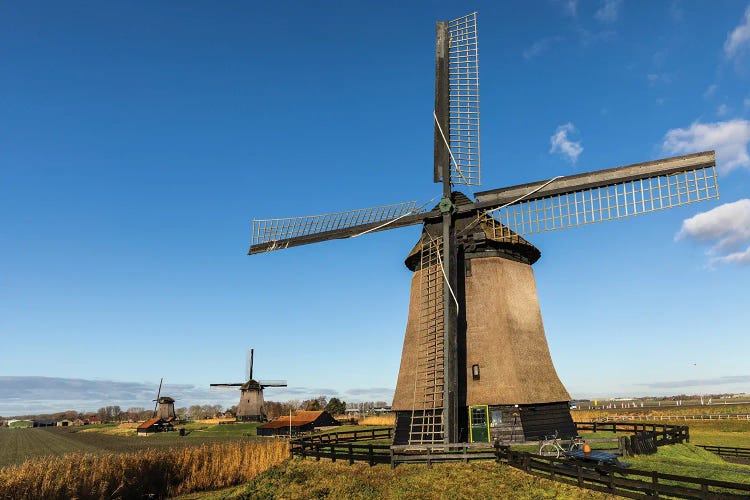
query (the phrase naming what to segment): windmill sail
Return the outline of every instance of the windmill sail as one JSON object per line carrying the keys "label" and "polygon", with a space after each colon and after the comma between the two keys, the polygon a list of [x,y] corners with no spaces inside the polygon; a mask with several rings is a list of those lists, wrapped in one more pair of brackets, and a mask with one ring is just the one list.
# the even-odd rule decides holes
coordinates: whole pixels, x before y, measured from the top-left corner
{"label": "windmill sail", "polygon": [[446,162],[450,162],[450,184],[481,185],[479,87],[478,54],[477,12],[446,22],[439,22],[437,30],[436,60],[435,133],[435,182],[443,181],[442,167]]}
{"label": "windmill sail", "polygon": [[494,224],[495,233],[512,231],[518,234],[530,234],[616,219],[669,208],[718,197],[714,151],[699,153],[564,177],[551,181],[545,181],[478,193],[475,206],[487,210],[484,222],[500,221],[502,225]]}
{"label": "windmill sail", "polygon": [[415,201],[407,202],[321,215],[271,219],[258,219],[252,221],[252,242],[249,255],[317,242],[350,237],[365,233],[417,224],[424,220],[424,212]]}

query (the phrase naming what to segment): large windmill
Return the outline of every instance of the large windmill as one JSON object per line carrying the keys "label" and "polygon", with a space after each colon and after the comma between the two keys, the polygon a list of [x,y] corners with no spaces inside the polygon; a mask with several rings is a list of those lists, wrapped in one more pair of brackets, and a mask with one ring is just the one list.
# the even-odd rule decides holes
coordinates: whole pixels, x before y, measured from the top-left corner
{"label": "large windmill", "polygon": [[253,377],[254,350],[249,348],[246,358],[246,382],[242,383],[224,383],[210,384],[210,387],[238,387],[240,391],[240,400],[237,408],[236,417],[238,421],[265,421],[266,417],[263,408],[264,401],[263,396],[263,390],[267,387],[287,387],[286,381],[276,380],[262,380],[256,381]]}
{"label": "large windmill", "polygon": [[539,250],[520,236],[615,219],[718,197],[714,151],[703,152],[476,193],[474,201],[451,188],[456,185],[480,185],[478,58],[476,12],[451,21],[437,23],[434,129],[434,182],[442,183],[442,200],[432,209],[410,202],[323,215],[281,219],[253,220],[251,254],[418,224],[423,224],[420,240],[407,257],[406,264],[413,272],[408,320],[393,407],[397,415],[394,444],[452,443],[507,438],[530,439],[559,430],[564,436],[575,431],[568,409],[569,395],[558,378],[550,356],[542,322],[531,265],[541,256]]}

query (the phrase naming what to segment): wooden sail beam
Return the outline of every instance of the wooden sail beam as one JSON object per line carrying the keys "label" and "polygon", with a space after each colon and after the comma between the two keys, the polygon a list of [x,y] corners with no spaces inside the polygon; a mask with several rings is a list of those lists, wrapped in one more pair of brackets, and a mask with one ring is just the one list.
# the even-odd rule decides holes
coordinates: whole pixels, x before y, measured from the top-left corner
{"label": "wooden sail beam", "polygon": [[663,159],[574,175],[559,178],[535,192],[533,191],[549,181],[541,181],[476,193],[476,202],[473,208],[483,209],[487,210],[513,202],[522,197],[523,201],[531,201],[557,195],[588,189],[607,186],[635,180],[644,179],[706,168],[715,167],[715,151],[706,151],[693,154]]}

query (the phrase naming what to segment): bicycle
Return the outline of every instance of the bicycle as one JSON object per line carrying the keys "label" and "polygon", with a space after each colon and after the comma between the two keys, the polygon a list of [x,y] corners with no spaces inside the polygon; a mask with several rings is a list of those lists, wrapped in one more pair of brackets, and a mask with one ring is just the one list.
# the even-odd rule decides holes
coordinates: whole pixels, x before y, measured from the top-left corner
{"label": "bicycle", "polygon": [[561,453],[564,453],[578,449],[582,449],[585,443],[584,439],[579,436],[575,436],[571,438],[567,449],[563,448],[560,443],[558,431],[556,429],[554,434],[550,436],[544,436],[544,439],[540,440],[539,455],[543,456],[559,458]]}

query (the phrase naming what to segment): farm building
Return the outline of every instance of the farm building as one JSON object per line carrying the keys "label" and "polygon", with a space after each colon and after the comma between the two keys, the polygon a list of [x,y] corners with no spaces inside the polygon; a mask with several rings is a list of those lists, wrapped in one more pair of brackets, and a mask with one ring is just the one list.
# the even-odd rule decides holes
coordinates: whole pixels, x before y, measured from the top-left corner
{"label": "farm building", "polygon": [[34,427],[34,422],[31,420],[22,420],[18,419],[20,420],[8,420],[8,427],[11,428],[27,428]]}
{"label": "farm building", "polygon": [[33,423],[33,427],[53,427],[57,424],[54,421],[50,420],[34,420]]}
{"label": "farm building", "polygon": [[164,419],[159,417],[156,417],[149,419],[142,423],[137,427],[137,435],[146,435],[158,432],[170,431],[173,430],[172,418],[168,419]]}
{"label": "farm building", "polygon": [[304,432],[311,432],[317,427],[336,426],[341,424],[325,411],[311,411],[297,410],[290,420],[290,416],[284,416],[262,425],[257,428],[257,432],[258,436],[288,435],[291,427],[291,434],[298,434]]}
{"label": "farm building", "polygon": [[61,427],[65,427],[73,425],[71,424],[73,423],[69,420],[65,419],[57,422],[56,421],[56,426]]}

